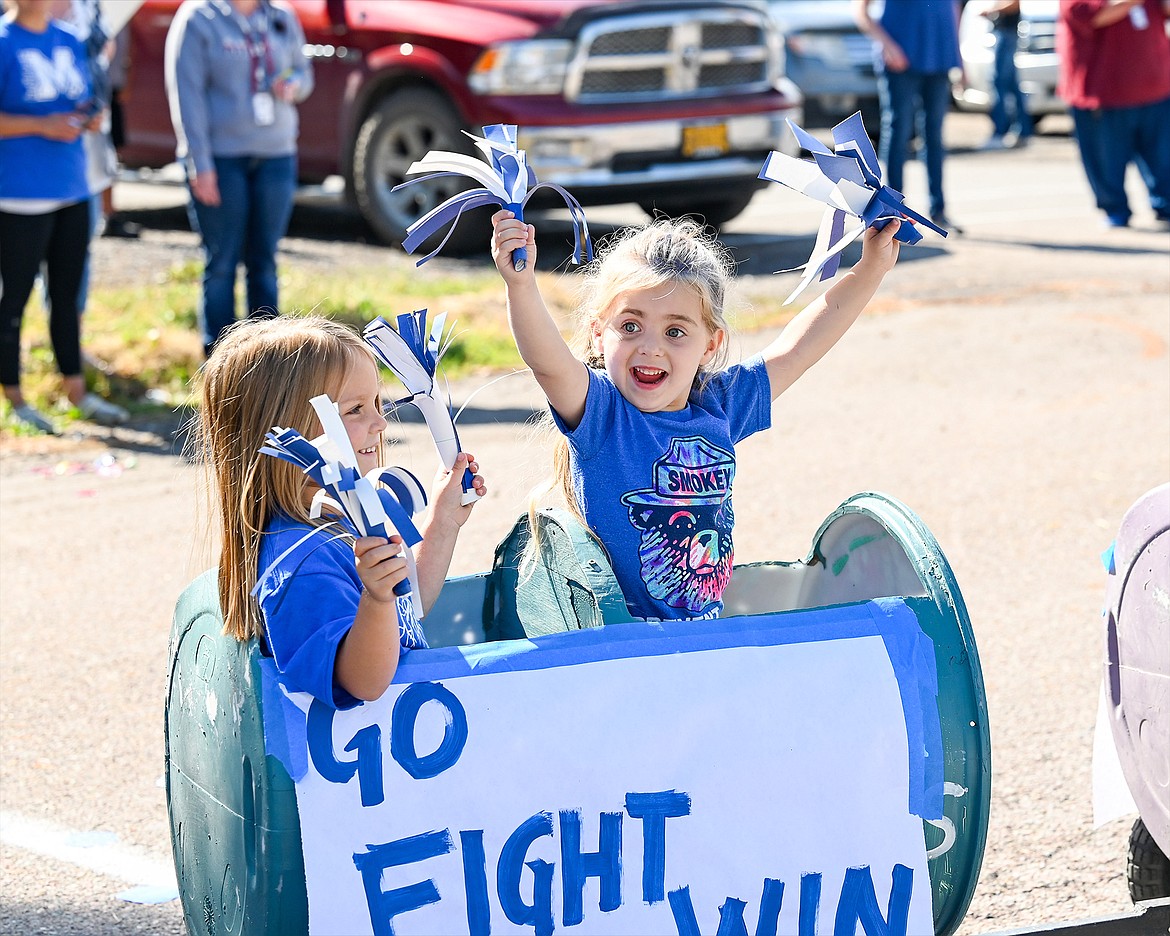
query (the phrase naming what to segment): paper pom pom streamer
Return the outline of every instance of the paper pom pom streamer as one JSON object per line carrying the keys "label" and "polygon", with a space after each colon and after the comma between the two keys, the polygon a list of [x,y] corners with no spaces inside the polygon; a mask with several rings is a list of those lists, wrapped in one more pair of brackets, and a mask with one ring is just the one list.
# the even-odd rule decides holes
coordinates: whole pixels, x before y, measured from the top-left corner
{"label": "paper pom pom streamer", "polygon": [[[945,230],[903,204],[903,195],[881,182],[880,166],[859,112],[832,128],[835,152],[789,120],[788,124],[801,146],[812,154],[812,160],[803,160],[773,151],[767,158],[758,177],[779,183],[825,203],[829,207],[823,218],[810,259],[801,267],[806,273],[784,303],[792,302],[819,273],[821,281],[831,278],[838,271],[841,251],[868,227],[880,229],[895,218],[907,219],[915,223],[903,223],[895,236],[898,241],[910,245],[918,243],[923,236],[914,224],[920,224],[945,237]],[[861,223],[846,229],[846,217],[856,217]]]}
{"label": "paper pom pom streamer", "polygon": [[[411,403],[420,410],[432,435],[442,463],[448,469],[452,468],[461,449],[449,403],[444,399],[436,381],[437,366],[450,345],[450,331],[444,341],[445,312],[435,317],[428,333],[426,323],[427,309],[397,316],[397,331],[381,316],[364,327],[363,335],[380,361],[388,367],[405,386],[409,395],[395,404]],[[469,469],[464,471],[462,504],[471,504],[479,498],[473,487],[474,477]]]}
{"label": "paper pom pom streamer", "polygon": [[[405,544],[404,555],[408,569],[408,579],[394,588],[397,595],[410,594],[417,618],[422,618],[423,612],[419,595],[417,571],[412,548],[423,540],[411,518],[426,506],[426,493],[418,479],[406,469],[395,467],[378,467],[363,475],[358,470],[357,458],[335,403],[325,394],[310,400],[325,432],[314,440],[306,440],[297,430],[274,427],[267,435],[260,452],[286,461],[302,469],[319,487],[311,502],[310,517],[317,519],[326,504],[343,514],[360,536],[390,537],[394,532],[401,536]],[[264,581],[271,569],[262,574],[258,581]]]}
{"label": "paper pom pom streamer", "polygon": [[[578,263],[592,260],[592,246],[583,207],[569,192],[555,183],[540,183],[527,164],[524,151],[517,149],[517,125],[497,124],[483,127],[484,138],[467,133],[487,159],[486,163],[467,155],[445,151],[433,151],[407,168],[407,175],[424,172],[429,174],[398,184],[392,191],[442,176],[463,175],[479,182],[481,187],[460,192],[434,208],[409,226],[402,247],[411,254],[426,240],[438,231],[447,226],[447,233],[437,247],[417,262],[419,266],[439,252],[446,243],[464,211],[494,203],[512,212],[518,220],[523,221],[523,208],[534,193],[542,188],[551,189],[561,196],[570,212],[574,228],[573,262]],[[513,266],[518,272],[527,266],[526,248],[517,248],[512,255]]]}

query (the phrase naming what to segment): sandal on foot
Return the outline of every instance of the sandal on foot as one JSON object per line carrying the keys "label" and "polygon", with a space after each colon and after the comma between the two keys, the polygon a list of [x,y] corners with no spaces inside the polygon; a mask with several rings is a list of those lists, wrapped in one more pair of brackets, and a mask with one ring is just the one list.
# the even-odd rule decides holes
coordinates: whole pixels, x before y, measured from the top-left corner
{"label": "sandal on foot", "polygon": [[101,425],[110,426],[116,426],[125,423],[130,416],[125,409],[102,398],[93,393],[87,393],[77,405],[83,416]]}
{"label": "sandal on foot", "polygon": [[28,403],[13,407],[13,413],[18,420],[23,423],[47,434],[54,435],[58,434],[56,427],[42,414]]}

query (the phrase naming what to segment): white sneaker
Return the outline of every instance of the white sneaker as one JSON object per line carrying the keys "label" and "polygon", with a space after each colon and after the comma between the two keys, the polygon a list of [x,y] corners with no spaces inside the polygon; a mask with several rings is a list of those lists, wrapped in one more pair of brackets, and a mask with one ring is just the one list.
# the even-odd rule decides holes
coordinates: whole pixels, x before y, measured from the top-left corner
{"label": "white sneaker", "polygon": [[993,135],[980,146],[977,148],[981,151],[995,151],[1007,148],[1004,137],[997,135]]}
{"label": "white sneaker", "polygon": [[23,423],[47,434],[54,435],[58,434],[56,427],[42,414],[28,403],[13,407],[13,413],[18,420]]}
{"label": "white sneaker", "polygon": [[125,409],[102,398],[93,393],[87,393],[77,405],[83,416],[101,425],[110,426],[116,426],[124,423],[129,419],[129,414]]}

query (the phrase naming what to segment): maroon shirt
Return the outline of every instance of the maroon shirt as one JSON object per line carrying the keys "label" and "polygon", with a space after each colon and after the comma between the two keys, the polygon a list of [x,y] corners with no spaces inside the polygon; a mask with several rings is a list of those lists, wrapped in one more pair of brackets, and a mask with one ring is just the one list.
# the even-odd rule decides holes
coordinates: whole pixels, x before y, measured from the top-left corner
{"label": "maroon shirt", "polygon": [[1143,11],[1148,25],[1138,30],[1129,14],[1109,26],[1094,27],[1091,21],[1108,4],[1108,0],[1060,0],[1057,28],[1057,47],[1060,63],[1058,94],[1070,107],[1088,110],[1134,107],[1170,98],[1170,39],[1166,31],[1166,15],[1162,0],[1145,0],[1136,7],[1139,20]]}

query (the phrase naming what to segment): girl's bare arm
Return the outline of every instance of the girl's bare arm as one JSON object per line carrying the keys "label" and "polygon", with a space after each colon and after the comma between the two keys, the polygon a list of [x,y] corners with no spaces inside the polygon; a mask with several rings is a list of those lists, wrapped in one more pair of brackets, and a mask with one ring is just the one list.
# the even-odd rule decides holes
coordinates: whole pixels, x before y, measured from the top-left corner
{"label": "girl's bare arm", "polygon": [[[585,365],[573,355],[548,311],[537,286],[534,274],[536,251],[534,227],[516,220],[510,212],[500,211],[493,216],[494,233],[492,243],[493,257],[506,285],[509,324],[521,356],[532,371],[554,410],[570,429],[575,428],[583,415],[589,376]],[[513,269],[511,258],[512,250],[526,246],[528,254],[526,269],[518,272]]]}
{"label": "girl's bare arm", "polygon": [[812,302],[788,324],[763,353],[774,399],[780,395],[825,354],[849,329],[876,292],[886,274],[897,260],[900,245],[894,238],[900,222],[893,220],[880,231],[870,228],[864,234],[862,259],[823,295]]}

